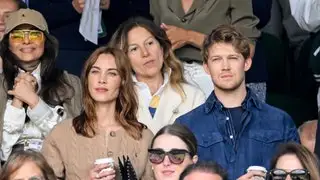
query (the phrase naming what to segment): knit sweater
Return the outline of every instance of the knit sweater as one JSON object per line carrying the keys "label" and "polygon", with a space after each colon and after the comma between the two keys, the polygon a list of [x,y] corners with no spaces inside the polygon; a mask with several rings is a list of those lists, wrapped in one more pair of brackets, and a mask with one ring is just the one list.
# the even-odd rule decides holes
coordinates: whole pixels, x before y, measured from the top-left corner
{"label": "knit sweater", "polygon": [[85,137],[76,133],[72,125],[72,119],[70,119],[62,122],[56,126],[46,138],[42,148],[42,152],[48,162],[54,170],[55,173],[58,178],[62,178],[68,180],[84,180],[89,179],[89,172],[94,166],[94,160],[102,158],[111,157],[115,160],[116,180],[121,179],[120,173],[118,167],[118,157],[122,158],[123,155],[128,156],[136,172],[138,179],[147,180],[153,180],[153,173],[151,169],[151,165],[148,160],[148,148],[153,136],[152,132],[148,129],[144,129],[140,140],[135,140],[122,128],[116,131],[102,130],[97,131],[95,136],[91,138]]}

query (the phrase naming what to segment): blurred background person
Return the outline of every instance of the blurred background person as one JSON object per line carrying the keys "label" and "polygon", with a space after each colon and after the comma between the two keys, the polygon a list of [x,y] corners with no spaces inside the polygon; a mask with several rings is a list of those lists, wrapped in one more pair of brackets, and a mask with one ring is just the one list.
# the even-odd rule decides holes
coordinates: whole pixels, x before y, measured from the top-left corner
{"label": "blurred background person", "polygon": [[149,0],[141,0],[137,1],[133,0],[100,0],[100,10],[102,10],[102,15],[101,26],[103,26],[103,33],[100,33],[98,42],[98,46],[86,40],[79,32],[80,21],[86,0],[61,0],[57,1],[47,0],[29,0],[29,7],[42,13],[47,20],[50,28],[50,32],[59,39],[60,47],[60,51],[57,60],[57,66],[74,74],[80,76],[83,65],[85,61],[94,50],[99,46],[107,44],[112,35],[121,23],[133,16],[141,16],[151,18],[149,14]]}
{"label": "blurred background person", "polygon": [[307,148],[310,152],[315,152],[316,135],[317,129],[318,120],[313,120],[311,121],[307,121],[304,123],[298,128],[298,132],[300,137],[301,144]]}
{"label": "blurred background person", "polygon": [[180,175],[183,171],[188,165],[196,163],[198,161],[197,150],[197,143],[196,139],[191,131],[185,127],[181,125],[177,124],[168,125],[160,129],[151,141],[151,145],[149,150],[149,160],[152,164],[152,166],[155,177],[156,180],[178,180]]}
{"label": "blurred background person", "polygon": [[0,156],[2,161],[6,161],[11,152],[17,150],[33,149],[40,150],[44,138],[56,124],[66,118],[74,117],[80,114],[81,109],[81,92],[80,79],[61,70],[55,68],[55,61],[58,51],[58,41],[49,33],[46,21],[40,13],[36,11],[28,9],[21,9],[7,15],[5,20],[6,28],[3,39],[0,45],[0,54],[4,61],[4,70],[0,77],[0,95],[1,99],[0,108],[1,152]]}
{"label": "blurred background person", "polygon": [[[147,180],[153,180],[153,175],[150,163],[148,163],[148,147],[153,136],[152,132],[144,125],[137,121],[136,113],[138,109],[138,105],[133,85],[129,61],[125,54],[121,51],[113,48],[102,47],[94,51],[87,61],[82,76],[84,111],[80,116],[62,122],[49,134],[44,143],[42,151],[48,162],[53,168],[57,177],[63,179],[121,179],[119,169],[118,158],[126,157],[128,156],[135,170],[138,179]],[[115,162],[115,169],[111,171],[101,171],[109,166],[107,163],[98,165],[94,165],[94,161],[101,158],[112,158]]]}
{"label": "blurred background person", "polygon": [[285,180],[293,179],[314,180],[320,180],[319,169],[319,162],[316,156],[305,147],[299,144],[293,143],[287,143],[280,146],[278,152],[276,153],[271,161],[270,168],[271,169],[268,176],[270,180],[280,180],[278,179]]}
{"label": "blurred background person", "polygon": [[0,172],[0,180],[18,180],[16,179],[23,180],[57,180],[56,176],[54,174],[53,170],[48,164],[45,159],[40,152],[38,152],[31,150],[25,150],[27,151],[21,150],[23,151],[18,151],[12,154],[2,168]]}
{"label": "blurred background person", "polygon": [[[9,12],[15,11],[21,8],[26,8],[26,4],[21,0],[0,0],[0,34],[0,42],[1,42],[5,29],[5,25],[4,21],[5,15]],[[2,60],[0,56],[0,73],[2,73]]]}
{"label": "blurred background person", "polygon": [[184,170],[180,176],[179,180],[200,180],[198,179],[205,180],[228,180],[227,173],[219,164],[212,162],[198,162],[198,163],[190,165]]}
{"label": "blurred background person", "polygon": [[146,125],[155,133],[165,125],[173,123],[177,117],[188,112],[203,103],[205,99],[203,92],[199,89],[186,83],[183,76],[181,63],[176,58],[171,48],[171,44],[164,30],[157,26],[151,21],[140,17],[138,18],[133,18],[122,24],[114,35],[110,44],[119,48],[125,52],[129,58],[133,74],[133,79],[139,99],[139,103],[138,120]]}
{"label": "blurred background person", "polygon": [[184,76],[188,82],[197,86],[203,91],[204,91],[207,97],[210,95],[213,85],[210,78],[205,72],[202,66],[203,62],[200,52],[205,36],[209,34],[214,29],[219,25],[224,24],[234,25],[239,31],[251,40],[251,58],[253,58],[253,65],[246,77],[246,81],[250,87],[254,89],[258,96],[263,101],[265,101],[266,91],[266,84],[267,77],[265,53],[263,52],[263,48],[259,42],[260,32],[257,28],[259,20],[253,13],[252,0],[233,0],[229,1],[221,0],[209,0],[205,1],[187,0],[164,1],[152,0],[150,2],[150,11],[156,24],[165,30],[173,46],[172,47],[177,57],[183,62],[184,72]]}

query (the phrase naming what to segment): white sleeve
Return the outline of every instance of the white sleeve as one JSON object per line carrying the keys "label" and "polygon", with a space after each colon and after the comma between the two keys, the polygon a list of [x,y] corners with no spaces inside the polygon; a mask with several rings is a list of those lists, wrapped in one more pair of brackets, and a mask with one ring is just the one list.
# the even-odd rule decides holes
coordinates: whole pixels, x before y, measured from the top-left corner
{"label": "white sleeve", "polygon": [[20,109],[15,107],[11,105],[12,100],[8,100],[4,114],[4,121],[3,130],[2,135],[3,133],[1,148],[1,152],[0,156],[1,160],[7,160],[8,157],[11,153],[13,145],[15,145],[18,140],[23,132],[25,121],[26,115],[24,107]]}
{"label": "white sleeve", "polygon": [[40,129],[42,134],[45,136],[51,131],[54,126],[60,122],[66,117],[66,113],[64,113],[64,109],[63,107],[58,105],[53,108],[49,108],[51,107],[45,103],[40,97],[37,105],[32,109],[31,110],[28,106],[27,114],[31,121]]}
{"label": "white sleeve", "polygon": [[291,13],[294,18],[302,29],[310,32],[316,32],[320,30],[320,1],[318,0],[290,0],[290,3]]}

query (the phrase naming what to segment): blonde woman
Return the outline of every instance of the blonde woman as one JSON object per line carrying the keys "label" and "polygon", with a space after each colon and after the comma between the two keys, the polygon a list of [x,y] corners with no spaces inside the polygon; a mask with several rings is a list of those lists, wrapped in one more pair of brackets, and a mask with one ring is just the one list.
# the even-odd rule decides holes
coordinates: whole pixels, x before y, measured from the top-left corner
{"label": "blonde woman", "polygon": [[157,26],[153,22],[142,18],[139,17],[130,19],[122,24],[113,36],[111,43],[111,46],[115,46],[123,50],[129,58],[132,70],[134,73],[133,78],[136,90],[138,92],[139,100],[138,120],[146,125],[155,133],[161,128],[166,125],[173,123],[177,117],[188,112],[203,103],[205,99],[204,93],[200,90],[186,83],[183,76],[181,63],[177,60],[172,51],[170,42],[164,30]]}

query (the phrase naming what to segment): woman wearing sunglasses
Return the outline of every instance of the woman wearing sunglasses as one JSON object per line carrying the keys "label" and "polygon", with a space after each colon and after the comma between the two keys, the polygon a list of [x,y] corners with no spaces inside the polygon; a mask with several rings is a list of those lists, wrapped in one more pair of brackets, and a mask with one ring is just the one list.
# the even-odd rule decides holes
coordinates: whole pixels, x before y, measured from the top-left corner
{"label": "woman wearing sunglasses", "polygon": [[0,76],[0,136],[1,152],[0,156],[2,163],[6,160],[13,151],[31,149],[40,150],[44,138],[51,130],[55,125],[67,117],[74,117],[80,113],[81,107],[81,94],[80,79],[61,70],[55,69],[55,61],[58,51],[58,43],[56,39],[49,34],[48,27],[45,19],[39,12],[29,9],[22,9],[7,14],[5,19],[6,27],[3,40],[0,45],[0,54],[3,60],[3,72]]}
{"label": "woman wearing sunglasses", "polygon": [[198,159],[197,152],[197,142],[195,137],[189,129],[184,126],[177,124],[168,125],[159,130],[157,134],[154,137],[151,142],[151,149],[149,149],[149,160],[152,164],[152,166],[156,180],[178,180],[180,175],[183,171],[188,165],[196,163]]}
{"label": "woman wearing sunglasses", "polygon": [[292,143],[288,143],[281,146],[279,150],[272,160],[271,163],[271,169],[268,175],[268,180],[320,180],[319,169],[319,163],[317,157],[312,153],[305,147],[299,144]]}

